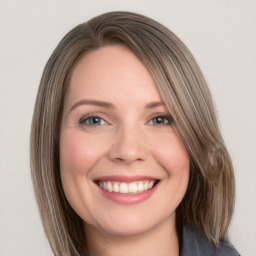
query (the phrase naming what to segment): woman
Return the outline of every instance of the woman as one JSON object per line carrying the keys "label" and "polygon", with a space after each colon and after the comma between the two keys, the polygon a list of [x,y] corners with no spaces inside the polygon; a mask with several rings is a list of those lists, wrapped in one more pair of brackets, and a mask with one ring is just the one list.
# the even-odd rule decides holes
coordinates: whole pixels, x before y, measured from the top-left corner
{"label": "woman", "polygon": [[44,70],[35,106],[31,136],[31,161],[33,182],[45,231],[53,251],[55,255],[164,255],[239,255],[227,241],[226,237],[234,206],[234,180],[232,164],[219,130],[210,93],[199,67],[189,51],[175,35],[159,23],[141,15],[124,12],[113,12],[104,14],[76,27],[64,37],[50,58]]}

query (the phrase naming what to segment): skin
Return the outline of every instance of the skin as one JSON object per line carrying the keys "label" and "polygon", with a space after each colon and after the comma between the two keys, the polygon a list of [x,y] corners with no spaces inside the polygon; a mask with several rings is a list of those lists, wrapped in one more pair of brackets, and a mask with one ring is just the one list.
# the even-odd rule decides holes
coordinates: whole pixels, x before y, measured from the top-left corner
{"label": "skin", "polygon": [[[84,221],[84,226],[87,237],[87,242],[90,254],[109,256],[173,255],[178,256],[179,248],[175,223],[175,210],[181,201],[186,191],[189,178],[189,158],[187,152],[170,119],[163,117],[158,125],[155,116],[168,116],[169,114],[161,98],[149,73],[131,51],[123,46],[106,46],[91,52],[81,59],[75,68],[72,75],[64,106],[64,112],[61,126],[60,147],[60,162],[62,183],[65,194],[71,206]],[[96,178],[110,175],[122,175],[129,176],[142,175],[151,176],[160,180],[157,189],[149,198],[137,204],[125,205],[114,202],[101,195],[94,181]],[[95,100],[111,103],[113,107],[82,103],[80,102],[87,100]],[[97,116],[99,122],[95,125],[90,123],[89,116]],[[155,106],[145,107],[149,104],[156,102]]]}

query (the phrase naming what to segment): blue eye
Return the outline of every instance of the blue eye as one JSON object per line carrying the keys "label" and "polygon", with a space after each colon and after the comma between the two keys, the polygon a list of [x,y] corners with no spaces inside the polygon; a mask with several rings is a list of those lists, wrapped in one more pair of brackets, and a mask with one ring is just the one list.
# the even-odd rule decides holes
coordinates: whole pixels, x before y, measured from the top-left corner
{"label": "blue eye", "polygon": [[97,116],[89,116],[91,117],[82,118],[80,121],[81,124],[85,124],[93,126],[103,125],[106,124],[106,121],[101,118]]}
{"label": "blue eye", "polygon": [[169,116],[158,116],[154,117],[154,118],[150,120],[149,124],[154,125],[171,125],[173,122],[172,118]]}

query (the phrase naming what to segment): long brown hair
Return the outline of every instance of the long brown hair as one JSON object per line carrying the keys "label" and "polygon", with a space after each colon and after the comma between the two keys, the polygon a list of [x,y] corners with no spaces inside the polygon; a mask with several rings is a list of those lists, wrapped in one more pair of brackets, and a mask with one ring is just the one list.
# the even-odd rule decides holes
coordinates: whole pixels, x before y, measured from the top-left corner
{"label": "long brown hair", "polygon": [[204,233],[208,239],[215,244],[224,239],[233,213],[235,188],[232,164],[218,127],[215,111],[210,92],[201,71],[191,53],[181,41],[167,28],[150,18],[137,14],[125,12],[111,12],[96,17],[76,27],[65,36],[54,51],[47,64],[43,73],[35,105],[31,135],[31,168],[34,187],[44,228],[54,254],[61,256],[86,255],[86,239],[81,218],[74,212],[65,198],[60,178],[59,155],[59,140],[60,126],[65,96],[72,71],[77,63],[86,53],[109,44],[121,44],[126,46],[139,58],[153,78],[163,100],[175,121],[175,128],[182,139],[190,157],[190,180],[186,195],[177,210],[177,214],[183,225],[191,225],[196,227]]}

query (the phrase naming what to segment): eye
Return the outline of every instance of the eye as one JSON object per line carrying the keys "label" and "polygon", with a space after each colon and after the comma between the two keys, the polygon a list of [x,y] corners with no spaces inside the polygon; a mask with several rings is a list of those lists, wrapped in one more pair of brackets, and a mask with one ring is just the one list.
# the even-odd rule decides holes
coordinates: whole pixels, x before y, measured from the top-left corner
{"label": "eye", "polygon": [[166,116],[161,115],[157,116],[151,119],[148,124],[153,125],[171,125],[173,122],[173,120],[171,116]]}
{"label": "eye", "polygon": [[85,117],[81,118],[79,122],[80,124],[84,124],[93,126],[97,126],[107,124],[107,122],[105,120],[98,116],[88,116],[90,117]]}

